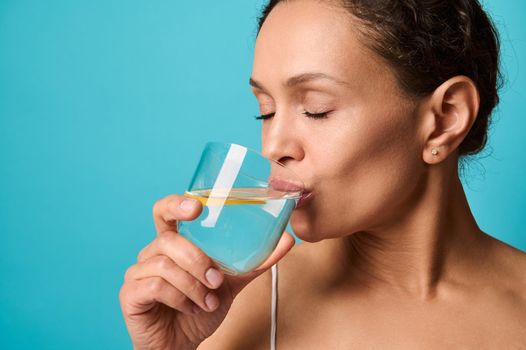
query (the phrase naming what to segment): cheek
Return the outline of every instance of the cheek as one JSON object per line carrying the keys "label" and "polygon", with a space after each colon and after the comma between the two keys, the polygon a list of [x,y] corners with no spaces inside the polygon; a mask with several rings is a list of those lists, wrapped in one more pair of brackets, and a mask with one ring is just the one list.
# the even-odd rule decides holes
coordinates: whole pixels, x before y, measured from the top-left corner
{"label": "cheek", "polygon": [[295,212],[291,220],[294,231],[302,240],[311,241],[347,235],[355,232],[369,229],[396,215],[416,186],[424,165],[419,160],[418,146],[415,141],[415,130],[407,114],[402,117],[386,116],[372,120],[363,118],[351,119],[335,128],[325,138],[323,152],[311,150],[312,164],[316,179],[316,197],[310,205]]}

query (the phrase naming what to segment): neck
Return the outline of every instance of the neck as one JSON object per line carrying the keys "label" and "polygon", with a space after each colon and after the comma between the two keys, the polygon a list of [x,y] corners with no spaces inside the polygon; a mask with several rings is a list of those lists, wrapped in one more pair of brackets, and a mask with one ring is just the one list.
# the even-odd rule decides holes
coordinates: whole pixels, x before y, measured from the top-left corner
{"label": "neck", "polygon": [[332,281],[340,280],[343,276],[354,284],[365,288],[374,287],[378,290],[391,292],[396,291],[423,299],[429,299],[435,296],[440,282],[447,281],[462,282],[466,275],[470,276],[477,261],[483,261],[485,252],[483,248],[486,235],[480,230],[472,214],[461,183],[457,175],[448,181],[446,176],[440,176],[446,172],[429,173],[419,197],[403,215],[399,215],[397,219],[373,230],[358,232],[346,237],[330,240],[325,258],[338,260],[326,266],[338,266],[337,270],[330,273]]}

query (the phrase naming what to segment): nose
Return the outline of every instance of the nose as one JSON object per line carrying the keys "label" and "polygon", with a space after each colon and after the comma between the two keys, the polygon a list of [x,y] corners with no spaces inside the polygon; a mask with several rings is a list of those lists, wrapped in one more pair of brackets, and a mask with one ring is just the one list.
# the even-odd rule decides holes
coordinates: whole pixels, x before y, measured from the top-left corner
{"label": "nose", "polygon": [[262,154],[268,158],[278,161],[287,166],[292,163],[301,161],[304,156],[304,150],[301,141],[301,136],[298,130],[294,126],[293,118],[287,118],[285,115],[276,113],[273,118],[266,121],[262,128]]}

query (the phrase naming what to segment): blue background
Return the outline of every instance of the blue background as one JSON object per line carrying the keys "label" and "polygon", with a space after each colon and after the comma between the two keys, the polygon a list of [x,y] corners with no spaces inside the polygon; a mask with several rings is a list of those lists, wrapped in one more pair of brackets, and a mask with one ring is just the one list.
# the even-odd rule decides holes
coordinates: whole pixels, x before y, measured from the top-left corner
{"label": "blue background", "polygon": [[[57,1],[0,0],[0,349],[108,349],[131,348],[118,303],[118,293],[126,267],[134,263],[137,252],[155,236],[150,209],[156,200],[170,193],[181,193],[187,185],[204,143],[210,139],[235,142],[260,149],[260,124],[253,117],[259,111],[248,87],[258,11],[264,1],[151,1],[123,0]],[[466,175],[466,190],[474,213],[482,229],[525,251],[526,168],[524,151],[526,67],[525,1],[492,1],[486,3],[500,29],[503,43],[503,66],[507,81],[491,132],[489,148],[470,168]]]}

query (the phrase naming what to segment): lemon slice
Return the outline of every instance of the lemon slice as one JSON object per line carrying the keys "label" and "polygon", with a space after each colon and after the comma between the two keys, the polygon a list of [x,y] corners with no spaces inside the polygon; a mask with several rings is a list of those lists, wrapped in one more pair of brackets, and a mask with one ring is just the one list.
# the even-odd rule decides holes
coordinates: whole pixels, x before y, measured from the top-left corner
{"label": "lemon slice", "polygon": [[237,198],[230,196],[226,198],[211,198],[206,195],[198,195],[186,192],[184,195],[186,197],[193,198],[198,200],[204,205],[208,206],[229,205],[253,204],[266,204],[266,200],[248,198],[244,199]]}

